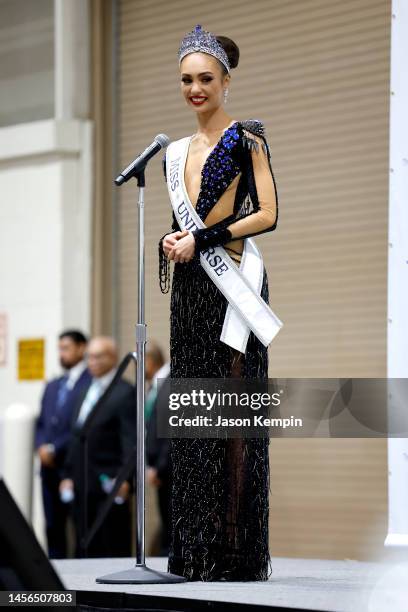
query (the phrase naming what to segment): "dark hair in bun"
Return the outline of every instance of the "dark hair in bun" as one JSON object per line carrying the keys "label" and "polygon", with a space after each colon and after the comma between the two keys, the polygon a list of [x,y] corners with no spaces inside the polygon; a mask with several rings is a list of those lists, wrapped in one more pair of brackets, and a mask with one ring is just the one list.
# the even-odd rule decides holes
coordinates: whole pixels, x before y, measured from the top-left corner
{"label": "dark hair in bun", "polygon": [[[238,66],[240,54],[239,48],[233,40],[227,37],[223,36],[216,36],[217,40],[226,52],[231,69],[235,68]],[[227,73],[226,68],[222,65],[225,73]]]}

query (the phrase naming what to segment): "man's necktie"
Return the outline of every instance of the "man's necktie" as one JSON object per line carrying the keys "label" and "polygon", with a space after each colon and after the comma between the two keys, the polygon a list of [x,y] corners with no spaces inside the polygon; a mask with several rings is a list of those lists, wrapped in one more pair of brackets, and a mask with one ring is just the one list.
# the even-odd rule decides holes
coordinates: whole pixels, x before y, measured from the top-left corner
{"label": "man's necktie", "polygon": [[68,383],[68,376],[65,376],[61,378],[58,389],[57,398],[57,409],[61,409],[64,405],[66,401],[69,391],[67,383]]}
{"label": "man's necktie", "polygon": [[147,393],[145,400],[145,419],[147,422],[150,418],[153,411],[154,405],[156,401],[157,397],[157,383],[156,385],[152,385],[148,392]]}
{"label": "man's necktie", "polygon": [[88,416],[92,410],[94,406],[100,397],[102,393],[102,386],[99,380],[95,379],[90,386],[81,406],[79,414],[77,419],[76,426],[82,426]]}

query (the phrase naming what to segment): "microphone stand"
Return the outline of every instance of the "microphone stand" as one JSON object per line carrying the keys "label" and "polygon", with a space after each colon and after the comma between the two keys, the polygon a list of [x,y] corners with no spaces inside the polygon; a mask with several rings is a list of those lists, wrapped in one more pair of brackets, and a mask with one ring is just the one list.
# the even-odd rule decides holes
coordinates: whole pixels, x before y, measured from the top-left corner
{"label": "microphone stand", "polygon": [[[134,357],[136,364],[136,412],[137,416],[136,429],[136,566],[129,569],[96,578],[96,583],[115,584],[129,584],[178,583],[185,582],[186,578],[166,572],[160,572],[146,566],[145,561],[145,422],[144,415],[145,393],[145,348],[147,336],[147,327],[145,323],[145,296],[144,292],[145,270],[144,213],[145,166],[134,174],[139,189],[138,208],[138,319],[136,326],[136,350]],[[116,179],[116,184],[122,184],[120,180]]]}

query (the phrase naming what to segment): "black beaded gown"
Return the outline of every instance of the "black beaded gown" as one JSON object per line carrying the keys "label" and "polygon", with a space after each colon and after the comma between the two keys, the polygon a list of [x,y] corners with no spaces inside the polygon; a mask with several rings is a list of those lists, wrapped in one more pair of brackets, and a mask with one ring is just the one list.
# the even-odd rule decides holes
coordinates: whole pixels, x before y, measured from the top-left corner
{"label": "black beaded gown", "polygon": [[[208,246],[222,245],[238,264],[243,245],[243,238],[274,230],[277,223],[278,207],[276,185],[272,171],[270,155],[262,123],[256,120],[235,122],[226,129],[204,164],[196,210],[208,227],[195,231],[196,254],[189,263],[175,263],[172,282],[170,326],[171,378],[224,378],[235,376],[256,379],[268,379],[268,351],[251,331],[245,354],[239,353],[219,340],[228,303],[200,265],[199,252]],[[189,580],[212,581],[244,581],[267,580],[272,571],[268,543],[269,489],[269,439],[179,439],[171,439],[172,492],[171,497],[171,531],[168,571],[185,577]],[[159,245],[162,291],[165,292],[163,272],[167,260],[162,249],[162,238]],[[268,303],[268,282],[265,270],[261,296]],[[172,231],[180,230],[173,213]]]}

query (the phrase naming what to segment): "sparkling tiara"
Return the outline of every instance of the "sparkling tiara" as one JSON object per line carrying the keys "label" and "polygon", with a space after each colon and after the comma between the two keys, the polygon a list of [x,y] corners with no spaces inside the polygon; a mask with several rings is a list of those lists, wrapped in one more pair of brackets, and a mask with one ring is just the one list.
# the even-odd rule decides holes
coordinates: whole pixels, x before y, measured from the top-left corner
{"label": "sparkling tiara", "polygon": [[196,25],[194,29],[185,36],[182,41],[178,52],[179,64],[186,55],[195,52],[201,52],[209,54],[217,58],[225,67],[228,73],[230,72],[230,67],[227,54],[216,38],[213,34],[202,29],[201,25]]}

